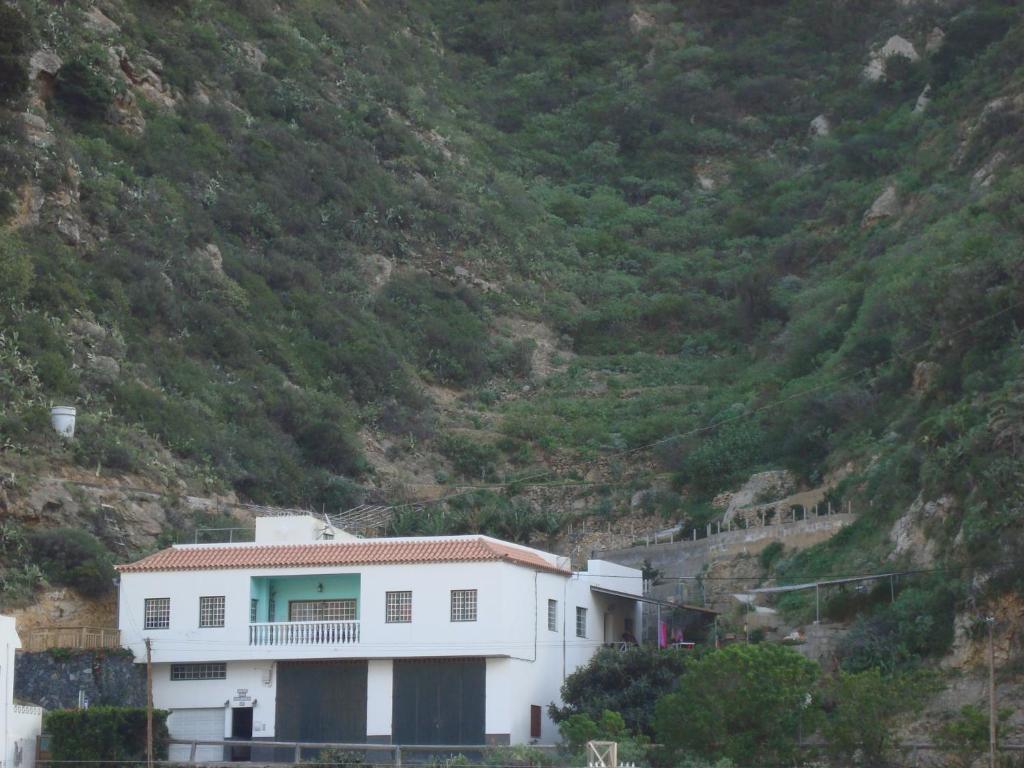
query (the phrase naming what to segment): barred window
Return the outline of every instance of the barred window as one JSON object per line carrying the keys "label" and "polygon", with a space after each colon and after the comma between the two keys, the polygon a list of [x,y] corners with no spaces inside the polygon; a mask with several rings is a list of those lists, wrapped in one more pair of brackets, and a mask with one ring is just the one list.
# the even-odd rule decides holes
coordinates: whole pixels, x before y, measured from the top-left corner
{"label": "barred window", "polygon": [[144,603],[144,627],[146,630],[169,629],[170,605],[170,598],[147,598]]}
{"label": "barred window", "polygon": [[348,621],[356,619],[356,599],[344,599],[340,600],[289,601],[289,621]]}
{"label": "barred window", "polygon": [[547,618],[548,630],[554,632],[558,631],[557,621],[558,607],[558,602],[554,599],[549,599],[547,607]]}
{"label": "barred window", "polygon": [[477,621],[477,590],[473,589],[469,590],[451,590],[451,622]]}
{"label": "barred window", "polygon": [[257,622],[259,600],[254,598],[250,600],[250,623],[253,623]]}
{"label": "barred window", "polygon": [[576,636],[582,638],[587,638],[587,608],[583,607],[576,607]]}
{"label": "barred window", "polygon": [[386,623],[410,623],[412,619],[412,591],[388,591],[386,594],[386,613],[385,617]]}
{"label": "barred window", "polygon": [[225,615],[225,596],[202,596],[199,600],[199,628],[224,627]]}
{"label": "barred window", "polygon": [[200,663],[172,664],[170,668],[170,680],[175,681],[208,680],[217,680],[226,679],[226,663]]}

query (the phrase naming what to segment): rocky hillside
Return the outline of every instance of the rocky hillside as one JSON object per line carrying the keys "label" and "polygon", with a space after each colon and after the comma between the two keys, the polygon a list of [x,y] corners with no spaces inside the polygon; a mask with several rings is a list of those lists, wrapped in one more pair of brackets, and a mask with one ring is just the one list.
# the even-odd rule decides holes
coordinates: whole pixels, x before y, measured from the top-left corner
{"label": "rocky hillside", "polygon": [[[1024,22],[1012,0],[777,0],[758,2],[579,0],[345,2],[245,0],[8,0],[0,5],[0,452],[4,604],[32,604],[42,584],[99,585],[110,561],[207,528],[240,524],[245,502],[342,510],[362,502],[429,502],[399,511],[389,525],[399,531],[479,530],[571,548],[634,532],[721,522],[730,509],[726,492],[760,471],[789,472],[788,494],[823,487],[829,501],[858,510],[858,522],[823,545],[766,559],[756,578],[785,580],[915,566],[928,571],[892,605],[845,599],[833,611],[860,634],[849,664],[873,663],[870,649],[901,642],[906,664],[942,657],[972,634],[983,611],[999,613],[1008,670],[1019,668],[1021,649],[1004,596],[1022,588],[1024,490]],[[52,404],[78,407],[76,438],[62,442],[47,425]],[[90,567],[72,574],[57,566],[69,552]],[[807,616],[798,599],[780,608]]]}

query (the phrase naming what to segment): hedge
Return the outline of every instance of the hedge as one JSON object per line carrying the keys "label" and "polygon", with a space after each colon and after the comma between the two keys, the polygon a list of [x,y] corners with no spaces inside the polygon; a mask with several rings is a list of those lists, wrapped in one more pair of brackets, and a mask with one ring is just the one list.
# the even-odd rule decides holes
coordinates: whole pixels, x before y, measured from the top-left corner
{"label": "hedge", "polygon": [[[146,757],[146,709],[141,707],[114,707],[99,706],[86,709],[53,711],[45,714],[44,732],[50,735],[50,751],[53,761],[144,761]],[[153,710],[154,759],[166,759],[169,737],[166,721],[169,713],[165,710]]]}

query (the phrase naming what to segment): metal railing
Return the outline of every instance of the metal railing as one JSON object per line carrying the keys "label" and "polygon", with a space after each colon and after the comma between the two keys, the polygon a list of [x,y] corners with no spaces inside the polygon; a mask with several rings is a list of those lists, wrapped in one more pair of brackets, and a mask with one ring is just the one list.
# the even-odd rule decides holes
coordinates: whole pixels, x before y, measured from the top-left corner
{"label": "metal railing", "polygon": [[[434,755],[482,755],[504,747],[493,745],[411,745],[377,744],[321,743],[264,740],[202,740],[170,739],[169,745],[187,746],[189,750],[188,760],[168,761],[177,765],[186,764],[221,763],[227,761],[196,761],[199,747],[219,747],[229,750],[248,748],[287,750],[293,763],[318,762],[316,758],[321,752],[334,750],[352,753],[377,753],[386,758],[387,762],[367,757],[363,765],[390,765],[400,768],[403,764],[403,756],[415,753]],[[559,748],[554,745],[532,745],[536,749],[553,753]],[[272,761],[250,759],[245,761],[260,764],[272,764]],[[330,759],[321,762],[330,764]]]}
{"label": "metal railing", "polygon": [[360,638],[360,621],[306,621],[295,622],[250,623],[249,628],[249,645],[274,647],[291,646],[326,646],[349,645],[358,643]]}
{"label": "metal railing", "polygon": [[82,627],[62,627],[30,630],[24,633],[23,651],[37,652],[58,648],[93,650],[104,649],[117,649],[121,647],[120,629],[80,626]]}

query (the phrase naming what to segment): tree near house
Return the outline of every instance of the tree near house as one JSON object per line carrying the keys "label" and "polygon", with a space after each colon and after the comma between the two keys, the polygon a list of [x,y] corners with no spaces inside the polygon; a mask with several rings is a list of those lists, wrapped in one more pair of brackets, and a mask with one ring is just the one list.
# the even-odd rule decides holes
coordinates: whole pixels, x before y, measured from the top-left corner
{"label": "tree near house", "polygon": [[638,734],[653,735],[652,723],[655,703],[660,697],[673,689],[688,660],[685,652],[672,649],[660,649],[637,646],[621,650],[606,648],[600,650],[586,666],[569,675],[562,687],[563,708],[553,705],[549,709],[552,719],[561,724],[577,714],[588,715],[592,721],[599,722],[606,710],[620,714],[628,728]]}
{"label": "tree near house", "polygon": [[689,664],[680,679],[676,690],[660,699],[655,708],[654,726],[658,741],[678,760],[690,754],[710,759],[726,757],[742,765],[775,764],[795,756],[801,731],[808,734],[816,725],[821,714],[813,699],[819,667],[788,647],[770,644],[751,645],[732,645],[710,653]]}
{"label": "tree near house", "polygon": [[825,702],[829,712],[823,726],[828,752],[838,764],[885,766],[899,716],[921,710],[929,695],[939,687],[934,675],[921,671],[886,676],[878,667],[853,673],[841,671],[824,686]]}

